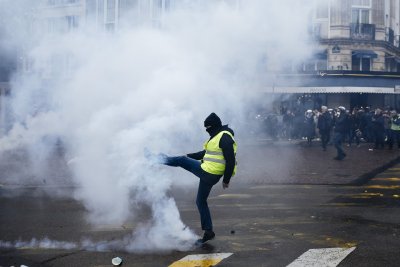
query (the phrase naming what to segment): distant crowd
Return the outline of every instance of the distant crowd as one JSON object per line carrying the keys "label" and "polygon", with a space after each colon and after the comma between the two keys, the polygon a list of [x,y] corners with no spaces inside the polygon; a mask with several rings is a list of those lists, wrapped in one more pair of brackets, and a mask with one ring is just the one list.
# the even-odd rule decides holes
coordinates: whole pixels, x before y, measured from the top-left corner
{"label": "distant crowd", "polygon": [[360,147],[360,142],[364,142],[373,143],[375,149],[383,149],[386,145],[388,149],[392,149],[395,143],[400,149],[400,121],[398,111],[392,108],[383,109],[379,108],[372,109],[368,107],[355,108],[350,111],[341,106],[333,110],[323,105],[320,110],[309,110],[303,111],[293,110],[285,110],[279,114],[256,115],[256,119],[261,130],[271,138],[275,140],[283,139],[288,140],[304,139],[311,145],[313,139],[318,138],[322,141],[322,147],[326,150],[326,143],[329,143],[332,135],[336,132],[341,133],[342,142],[345,142],[349,146],[355,145]]}

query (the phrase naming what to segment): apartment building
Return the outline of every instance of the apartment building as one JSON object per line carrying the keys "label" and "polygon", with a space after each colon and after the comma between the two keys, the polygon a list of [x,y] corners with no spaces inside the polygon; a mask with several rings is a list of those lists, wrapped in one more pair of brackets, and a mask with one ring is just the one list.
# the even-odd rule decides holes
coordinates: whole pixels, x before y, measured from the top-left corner
{"label": "apartment building", "polygon": [[41,5],[39,6],[37,18],[39,22],[38,26],[48,33],[54,32],[66,32],[71,31],[81,26],[94,23],[98,28],[110,31],[117,30],[121,21],[126,18],[133,23],[146,22],[151,22],[156,26],[160,25],[163,14],[169,10],[173,4],[175,0],[41,0]]}
{"label": "apartment building", "polygon": [[[400,72],[400,46],[399,38],[400,4],[398,0],[318,0],[316,4],[313,21],[313,35],[320,43],[321,50],[326,51],[326,70],[376,71]],[[324,64],[316,65],[323,69]]]}
{"label": "apartment building", "polygon": [[[304,103],[301,108],[317,108],[322,104],[330,106],[344,105],[348,108],[363,106],[383,107],[388,106],[400,108],[400,49],[400,0],[314,0],[314,10],[309,24],[310,36],[318,45],[318,49],[311,58],[299,66],[295,66],[267,80],[262,90],[269,98],[272,92],[278,102],[284,99],[285,105],[295,105],[292,103]],[[37,30],[36,35],[44,34],[48,35],[72,32],[82,26],[88,26],[111,32],[117,31],[125,25],[143,23],[156,27],[163,27],[163,16],[179,3],[199,2],[201,0],[40,0],[34,16],[32,28]],[[32,66],[36,63],[35,70],[40,69],[43,79],[50,79],[54,75],[68,75],[68,70],[74,69],[73,59],[68,55],[55,55],[46,62],[33,62],[25,55],[19,63],[19,69],[28,72],[32,71]],[[241,0],[214,0],[230,3],[240,9]]]}
{"label": "apartment building", "polygon": [[300,108],[306,109],[313,108],[319,108],[322,104],[332,107],[342,105],[349,109],[362,106],[400,108],[400,60],[400,0],[316,0],[310,28],[311,38],[318,43],[318,48],[313,57],[296,68],[295,74],[288,71],[283,75],[278,75],[274,80],[274,86],[268,85],[266,91],[285,94],[285,97],[276,96],[277,99],[287,99],[287,94],[292,94],[290,102],[283,105],[294,106],[290,103],[303,103]]}

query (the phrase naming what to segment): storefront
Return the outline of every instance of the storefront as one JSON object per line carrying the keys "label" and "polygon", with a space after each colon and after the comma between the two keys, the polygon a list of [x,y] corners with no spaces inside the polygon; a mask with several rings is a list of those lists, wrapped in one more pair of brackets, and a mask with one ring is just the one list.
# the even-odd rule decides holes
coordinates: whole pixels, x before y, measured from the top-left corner
{"label": "storefront", "polygon": [[302,107],[302,109],[319,109],[323,105],[330,107],[344,106],[349,109],[368,106],[373,107],[378,107],[382,108],[386,107],[399,108],[400,104],[398,94],[394,88],[372,87],[289,87],[275,87],[273,91],[267,90],[276,95],[274,96],[275,102],[280,100],[284,106],[293,107]]}
{"label": "storefront", "polygon": [[281,110],[292,109],[302,110],[313,109],[318,109],[323,105],[333,108],[343,106],[350,109],[368,106],[372,108],[394,108],[400,111],[400,75],[396,75],[384,73],[355,73],[332,71],[304,76],[297,75],[293,78],[289,75],[274,77],[272,85],[263,87],[263,92],[272,97],[275,106],[274,110],[277,110],[277,106],[281,106]]}

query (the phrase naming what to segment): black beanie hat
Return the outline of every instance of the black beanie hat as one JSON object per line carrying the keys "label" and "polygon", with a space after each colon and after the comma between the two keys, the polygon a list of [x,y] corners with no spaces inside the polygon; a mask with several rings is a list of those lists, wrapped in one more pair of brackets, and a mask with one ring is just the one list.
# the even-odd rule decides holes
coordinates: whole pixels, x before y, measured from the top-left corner
{"label": "black beanie hat", "polygon": [[212,113],[205,119],[204,124],[205,127],[210,126],[213,128],[217,127],[221,127],[222,125],[222,123],[220,119],[215,113]]}

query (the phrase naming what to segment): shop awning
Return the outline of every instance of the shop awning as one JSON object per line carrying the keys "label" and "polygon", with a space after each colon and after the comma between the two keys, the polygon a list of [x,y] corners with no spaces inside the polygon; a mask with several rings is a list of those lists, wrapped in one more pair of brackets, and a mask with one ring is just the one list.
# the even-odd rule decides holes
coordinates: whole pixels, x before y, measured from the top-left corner
{"label": "shop awning", "polygon": [[371,50],[356,50],[352,52],[352,56],[354,56],[358,58],[377,58],[377,54],[373,51]]}
{"label": "shop awning", "polygon": [[268,87],[264,89],[266,93],[294,93],[292,94],[301,93],[367,93],[388,94],[400,94],[400,92],[394,88],[382,87]]}

